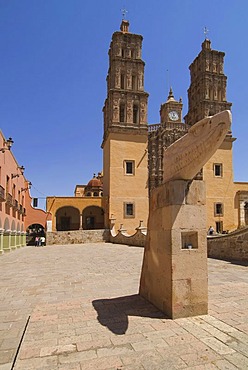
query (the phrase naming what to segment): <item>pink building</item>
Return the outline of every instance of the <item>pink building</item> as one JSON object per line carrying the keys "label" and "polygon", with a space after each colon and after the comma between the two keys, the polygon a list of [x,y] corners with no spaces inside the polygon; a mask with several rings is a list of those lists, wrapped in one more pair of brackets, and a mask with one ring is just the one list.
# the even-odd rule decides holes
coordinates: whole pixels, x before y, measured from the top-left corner
{"label": "pink building", "polygon": [[31,204],[32,200],[29,193],[30,183],[24,178],[24,167],[19,165],[11,151],[13,141],[10,137],[7,141],[0,130],[0,254],[26,245],[26,231],[31,224],[38,224],[45,228],[48,217],[46,212],[38,209],[34,209]]}

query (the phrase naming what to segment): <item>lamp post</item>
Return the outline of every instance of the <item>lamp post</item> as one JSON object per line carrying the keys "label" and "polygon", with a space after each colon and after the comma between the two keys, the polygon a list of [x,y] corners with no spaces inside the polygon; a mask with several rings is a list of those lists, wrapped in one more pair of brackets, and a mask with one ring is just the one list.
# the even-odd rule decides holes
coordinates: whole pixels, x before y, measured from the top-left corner
{"label": "lamp post", "polygon": [[1,148],[0,149],[0,150],[3,154],[6,150],[10,150],[14,142],[12,138],[10,136],[9,139],[3,142],[5,143],[2,145],[5,145]]}

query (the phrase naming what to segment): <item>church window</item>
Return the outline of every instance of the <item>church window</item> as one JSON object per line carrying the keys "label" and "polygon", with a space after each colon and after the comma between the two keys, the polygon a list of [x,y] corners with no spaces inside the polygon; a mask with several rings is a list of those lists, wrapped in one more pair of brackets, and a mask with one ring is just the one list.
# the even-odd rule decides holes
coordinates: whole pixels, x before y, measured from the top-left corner
{"label": "church window", "polygon": [[135,216],[135,210],[134,203],[129,202],[125,202],[124,205],[124,217],[127,218],[134,218]]}
{"label": "church window", "polygon": [[215,209],[215,216],[223,216],[223,203],[215,203],[214,207]]}
{"label": "church window", "polygon": [[137,76],[136,75],[132,75],[132,90],[137,90]]}
{"label": "church window", "polygon": [[223,175],[223,168],[222,164],[216,164],[218,163],[214,164],[214,176],[217,177],[222,177]]}
{"label": "church window", "polygon": [[93,195],[95,197],[99,196],[98,195],[98,192],[94,192]]}
{"label": "church window", "polygon": [[133,107],[133,123],[139,123],[138,114],[139,116],[139,109],[137,104],[134,104]]}
{"label": "church window", "polygon": [[121,89],[125,89],[125,75],[123,74],[121,74]]}
{"label": "church window", "polygon": [[122,104],[120,106],[120,122],[125,122],[125,106],[126,105]]}
{"label": "church window", "polygon": [[134,175],[135,169],[135,163],[134,161],[130,161],[126,160],[128,161],[124,161],[124,167],[126,176],[127,175]]}

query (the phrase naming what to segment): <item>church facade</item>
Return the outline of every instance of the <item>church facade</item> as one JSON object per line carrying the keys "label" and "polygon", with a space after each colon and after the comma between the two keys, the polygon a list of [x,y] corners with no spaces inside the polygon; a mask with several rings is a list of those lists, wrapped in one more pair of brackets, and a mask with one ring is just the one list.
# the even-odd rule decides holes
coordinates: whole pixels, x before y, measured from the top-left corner
{"label": "church facade", "polygon": [[[144,62],[142,58],[142,36],[130,33],[128,20],[123,20],[119,31],[113,34],[109,52],[109,68],[107,78],[107,97],[103,108],[104,118],[104,132],[102,145],[103,153],[103,194],[106,198],[105,221],[105,227],[115,224],[115,228],[133,233],[142,220],[145,226],[148,218],[149,200],[149,192],[163,182],[163,151],[176,140],[185,135],[190,127],[203,118],[231,108],[231,103],[226,100],[227,78],[224,73],[224,53],[211,49],[211,42],[206,38],[202,44],[202,50],[190,66],[191,83],[188,92],[188,112],[183,122],[182,111],[183,105],[181,99],[176,101],[171,88],[167,101],[160,107],[160,123],[148,125],[147,120],[148,94],[144,89]],[[232,145],[235,140],[230,130],[221,146],[196,177],[205,181],[206,185],[207,211],[207,223],[206,227],[213,226],[217,233],[224,233],[248,225],[248,183],[234,183],[233,176]]]}
{"label": "church facade", "polygon": [[[182,113],[183,106],[181,98],[177,102],[171,88],[167,99],[160,107],[160,122],[153,124],[147,123],[148,95],[144,88],[145,64],[142,58],[142,36],[129,32],[129,21],[123,20],[119,31],[113,33],[109,51],[109,67],[107,77],[107,94],[103,109],[104,125],[102,146],[103,152],[103,172],[89,181],[88,185],[76,185],[74,197],[47,197],[47,210],[52,216],[48,229],[52,232],[72,230],[113,229],[131,235],[141,225],[146,227],[149,213],[149,192],[163,183],[163,150],[187,133],[189,128],[203,118],[231,108],[231,103],[226,100],[227,77],[224,73],[224,53],[212,49],[210,40],[204,39],[201,51],[190,66],[191,83],[188,92],[188,112],[183,120]],[[206,184],[207,212],[207,229],[211,226],[219,233],[225,233],[248,225],[248,183],[233,182],[233,169],[232,150],[234,139],[230,130],[221,146],[197,175],[196,179],[204,180]]]}

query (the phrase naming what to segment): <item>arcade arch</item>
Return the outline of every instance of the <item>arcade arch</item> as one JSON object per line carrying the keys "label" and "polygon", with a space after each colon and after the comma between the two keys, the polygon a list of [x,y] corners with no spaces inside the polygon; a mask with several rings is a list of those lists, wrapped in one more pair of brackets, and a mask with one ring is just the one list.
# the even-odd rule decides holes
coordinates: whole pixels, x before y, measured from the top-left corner
{"label": "arcade arch", "polygon": [[45,236],[45,231],[44,227],[40,224],[32,224],[28,226],[26,230],[26,241],[27,245],[35,245],[35,239],[38,235],[38,237]]}
{"label": "arcade arch", "polygon": [[79,230],[80,226],[80,213],[78,209],[74,207],[70,206],[65,206],[60,208],[59,208],[56,213],[56,230],[59,231]]}
{"label": "arcade arch", "polygon": [[104,227],[104,209],[98,206],[89,206],[84,209],[82,214],[83,216],[83,229],[88,229],[86,230],[93,229],[103,229]]}

